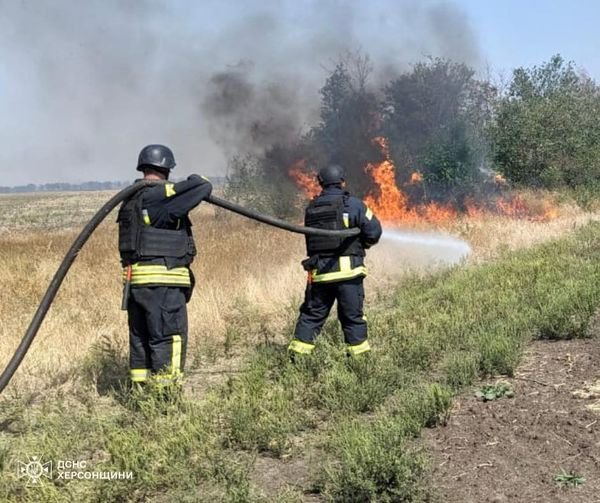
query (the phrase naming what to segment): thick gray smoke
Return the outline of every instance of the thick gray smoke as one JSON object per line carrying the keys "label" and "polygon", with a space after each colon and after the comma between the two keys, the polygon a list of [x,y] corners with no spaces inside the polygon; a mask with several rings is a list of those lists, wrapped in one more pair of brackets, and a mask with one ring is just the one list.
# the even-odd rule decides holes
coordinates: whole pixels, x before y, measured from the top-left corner
{"label": "thick gray smoke", "polygon": [[3,142],[0,151],[1,185],[92,180],[125,180],[133,178],[137,152],[146,143],[163,142],[172,145],[178,160],[177,176],[191,173],[224,174],[227,157],[235,153],[260,150],[275,142],[288,140],[302,130],[318,115],[318,92],[328,71],[345,51],[360,49],[371,56],[376,78],[388,77],[426,56],[448,57],[477,66],[481,60],[473,32],[464,13],[451,3],[432,0],[320,1],[269,1],[255,2],[171,0],[55,0],[51,2],[0,0],[0,134]]}

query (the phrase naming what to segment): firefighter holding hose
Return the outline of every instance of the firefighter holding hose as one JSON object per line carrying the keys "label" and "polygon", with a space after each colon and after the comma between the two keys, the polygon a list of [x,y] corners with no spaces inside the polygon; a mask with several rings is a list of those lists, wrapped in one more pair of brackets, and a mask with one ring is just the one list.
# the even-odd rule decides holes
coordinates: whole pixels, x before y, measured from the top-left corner
{"label": "firefighter holding hose", "polygon": [[168,182],[170,172],[176,165],[172,151],[164,145],[148,145],[141,150],[138,160],[137,170],[142,171],[146,181],[154,182],[139,191],[123,203],[118,214],[119,234],[119,250],[124,272],[124,288],[123,307],[128,313],[130,348],[130,378],[133,383],[144,383],[151,379],[161,386],[179,382],[183,372],[186,354],[188,325],[186,304],[190,299],[194,285],[194,278],[189,266],[197,254],[188,213],[212,193],[212,184],[200,175],[191,175],[185,180],[175,183]]}
{"label": "firefighter holding hose", "polygon": [[[4,390],[24,359],[67,273],[84,245],[106,216],[119,204],[119,247],[124,273],[123,309],[128,310],[130,333],[130,359],[131,381],[143,384],[151,379],[160,384],[179,382],[183,371],[187,342],[187,304],[193,291],[194,279],[189,267],[196,253],[188,212],[203,200],[238,214],[290,232],[301,233],[311,237],[307,242],[310,258],[304,263],[310,274],[307,296],[297,328],[297,337],[290,346],[293,352],[309,353],[313,346],[312,341],[320,329],[336,296],[342,322],[351,354],[358,354],[369,349],[366,340],[366,325],[362,317],[362,278],[366,272],[362,262],[365,249],[378,241],[381,231],[379,223],[362,203],[342,190],[343,174],[340,168],[332,167],[321,172],[319,178],[324,191],[309,207],[306,220],[320,228],[299,226],[240,206],[212,195],[212,185],[202,177],[193,174],[185,181],[168,183],[169,174],[176,164],[172,151],[163,145],[148,145],[140,152],[137,169],[144,172],[144,178],[118,192],[96,212],[74,240],[53,277],[17,349],[0,375],[0,393]],[[332,211],[331,199],[344,202]],[[312,281],[320,285],[312,290]]]}
{"label": "firefighter holding hose", "polygon": [[320,170],[317,179],[323,191],[310,202],[305,212],[305,226],[315,228],[337,230],[360,228],[360,234],[352,237],[322,236],[306,235],[307,259],[301,262],[308,274],[305,299],[301,307],[293,338],[288,348],[292,357],[298,354],[310,354],[314,350],[316,338],[323,326],[336,299],[338,318],[341,323],[348,354],[354,356],[370,351],[367,335],[367,322],[363,312],[364,295],[363,280],[367,273],[364,263],[365,250],[379,242],[382,232],[381,224],[369,208],[359,199],[351,196],[344,189],[345,182],[343,169],[335,164]]}

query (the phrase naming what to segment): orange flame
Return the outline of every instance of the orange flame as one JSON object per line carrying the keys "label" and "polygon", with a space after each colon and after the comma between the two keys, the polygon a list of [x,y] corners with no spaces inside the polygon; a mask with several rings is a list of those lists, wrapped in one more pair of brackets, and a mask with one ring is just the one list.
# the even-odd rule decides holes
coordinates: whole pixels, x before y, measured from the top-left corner
{"label": "orange flame", "polygon": [[413,172],[411,175],[410,179],[410,183],[413,184],[419,183],[423,181],[423,175],[419,172]]}
{"label": "orange flame", "polygon": [[[387,139],[383,137],[376,137],[372,141],[380,147],[384,160],[377,164],[368,163],[366,170],[372,177],[377,188],[377,196],[372,192],[367,195],[365,202],[379,219],[388,224],[397,224],[403,222],[434,221],[445,221],[457,218],[457,212],[454,208],[433,203],[409,208],[407,196],[397,187],[395,175],[395,166],[390,157]],[[422,181],[422,173],[416,172],[411,175],[411,182],[415,183]]]}
{"label": "orange flame", "polygon": [[294,180],[298,187],[302,189],[305,195],[308,199],[312,199],[322,191],[314,173],[307,173],[305,170],[306,161],[302,158],[301,160],[292,165],[287,174]]}
{"label": "orange flame", "polygon": [[559,215],[558,208],[548,201],[544,201],[543,206],[543,210],[542,214],[540,218],[541,221],[548,221],[556,219]]}
{"label": "orange flame", "polygon": [[407,199],[397,186],[395,176],[395,167],[389,156],[389,152],[387,141],[384,137],[377,137],[372,141],[379,145],[385,158],[380,164],[368,164],[366,170],[372,177],[378,189],[378,195],[376,196],[372,193],[366,196],[365,202],[378,217],[383,221],[396,220],[401,216],[407,217]]}
{"label": "orange flame", "polygon": [[[436,223],[444,223],[453,221],[459,218],[477,219],[493,214],[497,214],[516,219],[528,219],[532,221],[542,222],[554,219],[558,216],[558,210],[552,202],[547,200],[527,202],[521,195],[500,197],[486,204],[470,201],[466,202],[465,209],[461,212],[450,204],[429,203],[411,206],[407,196],[398,185],[395,172],[396,168],[390,154],[389,145],[386,137],[378,136],[371,141],[379,147],[384,160],[378,163],[368,163],[364,170],[373,178],[374,187],[365,198],[364,202],[380,220],[388,225],[425,222]],[[306,171],[306,160],[299,160],[287,172],[307,198],[313,199],[321,190],[314,174]],[[415,170],[411,175],[408,185],[423,183],[423,174]],[[496,174],[493,181],[500,186],[508,185],[502,175]]]}
{"label": "orange flame", "polygon": [[496,208],[499,213],[509,217],[518,218],[523,218],[528,216],[528,208],[521,196],[517,195],[511,200],[507,200],[502,198],[496,199]]}

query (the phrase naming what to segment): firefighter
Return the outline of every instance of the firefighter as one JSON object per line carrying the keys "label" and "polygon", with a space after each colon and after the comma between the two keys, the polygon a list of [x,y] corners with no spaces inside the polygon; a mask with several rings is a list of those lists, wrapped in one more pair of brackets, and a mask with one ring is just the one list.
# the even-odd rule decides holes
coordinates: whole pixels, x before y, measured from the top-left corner
{"label": "firefighter", "polygon": [[348,354],[354,356],[370,351],[367,335],[367,322],[363,312],[364,291],[363,280],[367,273],[364,263],[365,250],[377,243],[382,233],[381,224],[368,207],[359,199],[351,196],[344,190],[345,182],[343,170],[340,166],[332,165],[320,170],[317,179],[323,191],[309,203],[305,213],[305,225],[316,228],[341,230],[356,227],[360,228],[360,235],[349,238],[306,236],[307,259],[301,262],[308,274],[304,303],[301,305],[293,339],[288,348],[293,359],[296,354],[310,354],[314,349],[315,339],[321,330],[336,299],[338,318],[341,323]]}
{"label": "firefighter", "polygon": [[142,189],[123,203],[118,214],[119,234],[119,249],[124,272],[125,291],[123,304],[128,313],[130,348],[130,378],[133,383],[144,383],[151,379],[161,386],[180,382],[184,367],[186,353],[188,325],[186,304],[190,299],[194,285],[194,278],[189,266],[197,254],[188,213],[212,193],[212,185],[208,180],[198,175],[191,175],[185,180],[175,183],[168,183],[170,172],[176,165],[172,151],[164,145],[148,145],[141,150],[136,169],[143,172],[144,179],[155,183]]}

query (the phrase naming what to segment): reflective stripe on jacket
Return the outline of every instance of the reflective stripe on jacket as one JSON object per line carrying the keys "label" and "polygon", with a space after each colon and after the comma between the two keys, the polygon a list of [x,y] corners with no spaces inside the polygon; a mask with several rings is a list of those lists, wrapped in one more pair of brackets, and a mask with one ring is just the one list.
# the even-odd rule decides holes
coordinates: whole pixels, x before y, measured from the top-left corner
{"label": "reflective stripe on jacket", "polygon": [[[152,286],[156,285],[165,286],[172,286],[191,287],[191,280],[189,268],[182,266],[169,269],[164,265],[154,264],[145,264],[137,263],[132,265],[131,286]],[[127,267],[123,272],[123,281],[125,282],[127,278]]]}
{"label": "reflective stripe on jacket", "polygon": [[334,258],[329,261],[328,267],[319,269],[312,269],[312,283],[323,282],[332,282],[345,280],[367,275],[367,269],[363,262],[362,257],[348,256],[343,256]]}

